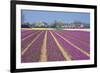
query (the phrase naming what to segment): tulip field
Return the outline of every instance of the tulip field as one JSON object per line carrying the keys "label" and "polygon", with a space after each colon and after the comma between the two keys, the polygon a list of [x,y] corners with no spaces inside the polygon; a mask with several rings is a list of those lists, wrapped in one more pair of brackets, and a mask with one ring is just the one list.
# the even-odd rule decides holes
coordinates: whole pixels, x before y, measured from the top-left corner
{"label": "tulip field", "polygon": [[21,32],[21,61],[22,63],[39,62],[43,62],[60,61],[64,61],[81,60],[86,60],[90,59],[90,32],[88,31],[71,30],[28,30],[22,29]]}

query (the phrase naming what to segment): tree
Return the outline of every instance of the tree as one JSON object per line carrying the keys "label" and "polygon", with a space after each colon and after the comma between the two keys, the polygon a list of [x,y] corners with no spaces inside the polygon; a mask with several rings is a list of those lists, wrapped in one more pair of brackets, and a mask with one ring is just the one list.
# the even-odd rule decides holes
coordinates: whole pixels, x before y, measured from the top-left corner
{"label": "tree", "polygon": [[22,23],[21,26],[21,28],[30,28],[30,24],[28,23]]}

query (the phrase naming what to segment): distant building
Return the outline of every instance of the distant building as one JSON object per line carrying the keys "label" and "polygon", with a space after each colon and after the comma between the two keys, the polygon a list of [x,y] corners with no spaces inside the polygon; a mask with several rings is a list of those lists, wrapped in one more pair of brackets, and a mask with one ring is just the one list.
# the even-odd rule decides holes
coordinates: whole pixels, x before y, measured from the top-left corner
{"label": "distant building", "polygon": [[85,27],[84,24],[66,24],[61,27],[65,28],[84,28]]}

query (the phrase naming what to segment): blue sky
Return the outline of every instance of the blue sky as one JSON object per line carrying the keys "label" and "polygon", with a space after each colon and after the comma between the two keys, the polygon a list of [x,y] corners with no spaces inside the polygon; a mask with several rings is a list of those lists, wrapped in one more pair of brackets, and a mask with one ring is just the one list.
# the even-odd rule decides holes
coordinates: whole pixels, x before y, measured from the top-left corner
{"label": "blue sky", "polygon": [[84,23],[88,23],[89,25],[90,21],[90,14],[88,13],[84,13],[80,12],[82,13],[76,12],[61,12],[47,11],[42,11],[28,10],[23,10],[21,11],[22,13],[22,22],[32,22],[45,21],[43,22],[51,23],[55,21],[56,20],[57,21],[61,21],[66,23],[70,23],[75,21],[79,21]]}

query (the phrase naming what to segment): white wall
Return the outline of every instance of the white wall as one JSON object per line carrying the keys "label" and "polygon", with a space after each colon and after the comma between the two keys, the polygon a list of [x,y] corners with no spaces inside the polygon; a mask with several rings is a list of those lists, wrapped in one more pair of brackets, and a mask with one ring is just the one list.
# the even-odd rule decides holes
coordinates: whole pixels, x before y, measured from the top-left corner
{"label": "white wall", "polygon": [[[0,73],[10,73],[10,0],[0,0]],[[99,30],[100,24],[100,19],[99,21],[100,17],[99,18],[100,14],[100,7],[99,3],[100,4],[99,0],[32,0],[35,1],[40,1],[51,2],[66,3],[85,4],[93,5],[91,4],[96,5],[97,3],[98,7],[98,67],[96,68],[92,68],[78,69],[63,70],[48,71],[36,72],[37,73],[56,73],[54,72],[58,73],[56,72],[61,73],[99,73],[100,71],[100,56],[99,58],[100,54],[100,40],[99,42],[100,38],[100,32],[99,34],[100,28]]]}

